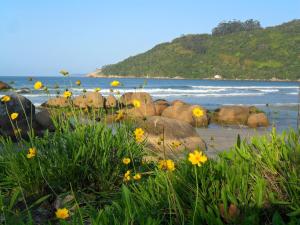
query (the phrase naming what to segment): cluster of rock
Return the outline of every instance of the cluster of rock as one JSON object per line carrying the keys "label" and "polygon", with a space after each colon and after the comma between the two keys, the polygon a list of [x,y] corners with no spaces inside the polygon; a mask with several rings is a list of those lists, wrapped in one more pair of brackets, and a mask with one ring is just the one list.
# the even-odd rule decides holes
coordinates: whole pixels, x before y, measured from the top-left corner
{"label": "cluster of rock", "polygon": [[[144,92],[132,92],[124,93],[118,100],[115,96],[110,95],[106,98],[99,93],[95,92],[87,92],[85,94],[69,99],[63,97],[51,98],[41,106],[52,107],[67,107],[71,105],[80,108],[91,108],[98,109],[102,108],[107,109],[112,108],[123,109],[127,117],[138,118],[146,118],[152,116],[160,116],[185,122],[195,127],[207,127],[212,122],[224,125],[244,125],[252,128],[261,127],[267,127],[269,124],[268,119],[265,113],[261,112],[254,106],[249,107],[247,106],[224,106],[215,110],[216,111],[211,112],[199,105],[192,105],[179,100],[171,102],[161,99],[154,101],[148,93]],[[193,111],[195,108],[199,108],[205,113],[200,117],[193,116]],[[134,101],[138,101],[140,103],[139,107],[133,107]]]}
{"label": "cluster of rock", "polygon": [[[154,101],[148,93],[144,92],[131,92],[125,93],[118,99],[112,95],[105,97],[97,92],[87,92],[82,95],[71,98],[58,97],[50,99],[41,105],[48,108],[37,113],[35,111],[35,107],[29,100],[22,96],[15,93],[10,95],[11,99],[8,103],[1,103],[0,108],[0,134],[13,137],[15,136],[15,128],[20,128],[22,136],[27,136],[31,127],[37,135],[42,134],[44,130],[55,130],[50,116],[49,111],[51,107],[77,107],[82,109],[86,108],[101,109],[107,110],[113,108],[112,112],[118,112],[122,111],[123,119],[134,119],[138,124],[138,126],[144,129],[147,140],[146,146],[151,150],[164,154],[167,152],[170,156],[174,151],[178,157],[178,152],[192,151],[196,149],[206,150],[206,146],[204,142],[196,131],[195,127],[206,127],[212,122],[220,124],[231,125],[243,125],[253,127],[268,126],[269,124],[267,117],[263,112],[259,112],[255,107],[237,106],[228,106],[222,107],[211,112],[199,105],[191,105],[179,100],[171,102],[161,99]],[[15,111],[20,114],[16,123],[10,120],[8,116]],[[201,116],[196,116],[192,113],[195,108],[199,108],[203,112]],[[119,117],[118,113],[111,115],[115,118]],[[135,102],[139,102],[138,106],[134,106]]]}
{"label": "cluster of rock", "polygon": [[[205,144],[195,129],[195,127],[206,127],[212,122],[224,125],[242,125],[254,128],[263,126],[265,127],[269,125],[266,115],[254,107],[240,106],[228,106],[222,107],[211,112],[199,105],[194,105],[188,104],[180,100],[169,102],[163,99],[155,100],[146,92],[131,92],[125,93],[118,99],[111,95],[106,98],[99,93],[95,92],[88,92],[83,95],[75,97],[72,100],[61,97],[50,99],[42,105],[49,107],[64,107],[72,105],[79,108],[86,108],[88,107],[97,109],[102,108],[106,109],[114,108],[122,111],[124,120],[130,118],[135,120],[146,132],[147,140],[146,144],[149,148],[157,152],[170,154],[175,151],[177,156],[179,151],[199,149],[206,150]],[[203,115],[198,117],[193,114],[194,108],[198,108],[203,111]],[[134,107],[134,101],[139,101],[139,107]],[[115,117],[119,116],[115,113]]]}

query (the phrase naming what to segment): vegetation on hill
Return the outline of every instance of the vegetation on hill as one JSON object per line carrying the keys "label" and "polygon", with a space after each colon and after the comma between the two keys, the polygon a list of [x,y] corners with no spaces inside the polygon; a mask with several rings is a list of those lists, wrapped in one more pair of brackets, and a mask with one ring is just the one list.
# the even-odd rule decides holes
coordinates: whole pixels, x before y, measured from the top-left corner
{"label": "vegetation on hill", "polygon": [[261,28],[259,21],[249,20],[244,22],[235,21],[223,22],[213,29],[212,35],[206,34],[185,35],[167,43],[163,43],[156,46],[147,52],[128,58],[123,61],[116,64],[108,65],[104,66],[99,73],[105,75],[164,77],[174,77],[178,76],[186,78],[210,78],[217,74],[219,74],[228,79],[270,79],[274,77],[281,79],[299,80],[300,76],[300,20],[294,20],[275,27]]}

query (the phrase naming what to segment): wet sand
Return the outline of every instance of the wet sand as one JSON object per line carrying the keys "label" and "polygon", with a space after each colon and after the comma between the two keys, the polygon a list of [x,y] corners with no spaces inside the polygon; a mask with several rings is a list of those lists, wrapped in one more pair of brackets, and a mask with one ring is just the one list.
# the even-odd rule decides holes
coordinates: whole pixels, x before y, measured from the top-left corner
{"label": "wet sand", "polygon": [[206,154],[210,157],[216,157],[218,153],[223,151],[227,151],[236,144],[237,138],[239,134],[241,138],[241,140],[247,139],[245,140],[250,141],[252,137],[265,135],[270,133],[270,129],[257,129],[245,128],[225,127],[215,127],[211,128],[198,128],[197,131],[202,139],[206,142],[207,148]]}

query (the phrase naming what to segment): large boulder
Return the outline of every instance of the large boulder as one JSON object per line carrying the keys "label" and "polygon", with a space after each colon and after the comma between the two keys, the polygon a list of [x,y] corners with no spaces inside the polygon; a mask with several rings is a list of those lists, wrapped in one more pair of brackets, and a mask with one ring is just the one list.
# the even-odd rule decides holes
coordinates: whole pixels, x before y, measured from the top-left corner
{"label": "large boulder", "polygon": [[86,92],[84,95],[78,96],[73,99],[73,102],[74,106],[81,108],[88,108],[86,107],[95,108],[102,108],[104,107],[105,99],[102,95],[97,92]]}
{"label": "large boulder", "polygon": [[[175,119],[186,122],[193,126],[200,127],[207,127],[209,122],[209,119],[207,114],[207,110],[202,107],[198,105],[191,105],[183,103],[178,101],[178,102],[170,106],[163,111],[161,115],[164,117]],[[195,108],[199,108],[203,110],[204,114],[203,116],[199,117],[194,116],[193,111]]]}
{"label": "large boulder", "polygon": [[0,90],[5,90],[13,88],[12,87],[6,83],[1,81],[0,82]]}
{"label": "large boulder", "polygon": [[240,125],[247,125],[247,121],[250,114],[250,108],[245,106],[225,106],[215,110],[213,118],[214,122],[221,124]]}
{"label": "large boulder", "polygon": [[41,128],[42,129],[46,130],[46,129],[50,131],[54,131],[55,129],[54,123],[53,122],[51,118],[51,116],[48,110],[44,109],[42,109],[42,110],[37,113],[36,112],[35,119],[37,123]]}
{"label": "large boulder", "polygon": [[186,103],[181,100],[175,100],[171,102],[171,104],[172,106],[177,105],[185,105]]}
{"label": "large boulder", "polygon": [[132,105],[134,100],[136,100],[140,101],[141,104],[146,104],[151,103],[153,102],[152,98],[149,93],[143,92],[127,92],[122,95],[120,99],[120,103],[127,106],[128,105]]}
{"label": "large boulder", "polygon": [[31,90],[28,88],[22,88],[20,89],[15,91],[16,93],[21,94],[26,94],[31,93]]}
{"label": "large boulder", "polygon": [[155,111],[156,111],[156,115],[160,116],[165,109],[170,106],[170,103],[167,101],[163,99],[159,99],[159,100],[154,101]]}
{"label": "large boulder", "polygon": [[117,107],[118,103],[116,98],[114,97],[116,96],[110,95],[106,98],[105,105],[105,107],[108,108],[113,108]]}
{"label": "large boulder", "polygon": [[[0,134],[6,136],[16,136],[13,134],[17,131],[22,134],[26,133],[33,128],[34,128],[35,124],[35,107],[31,102],[31,101],[24,97],[15,93],[11,94],[9,94],[10,97],[10,101],[6,102],[1,102],[0,105]],[[13,113],[18,113],[18,117],[16,119],[12,120],[10,119],[10,115]]]}
{"label": "large boulder", "polygon": [[263,113],[256,113],[254,114],[250,114],[250,116],[249,116],[247,121],[247,125],[252,128],[261,127],[267,127],[269,126],[269,122],[267,116]]}
{"label": "large boulder", "polygon": [[138,123],[141,128],[144,129],[145,133],[144,135],[146,139],[146,148],[147,148],[157,154],[162,156],[166,154],[169,157],[175,156],[176,157],[180,156],[180,154],[187,154],[187,152],[192,151],[196,149],[202,150],[202,151],[206,150],[206,145],[197,132],[190,124],[186,122],[164,117],[158,116],[152,116],[143,121],[141,121]]}
{"label": "large boulder", "polygon": [[59,107],[57,108],[67,107],[71,105],[71,100],[67,98],[63,97],[54,97],[56,98],[51,98],[46,102],[42,104],[42,106],[47,107]]}
{"label": "large boulder", "polygon": [[11,125],[11,123],[9,119],[9,115],[13,113],[18,113],[17,121],[26,120],[26,119],[30,120],[35,114],[35,107],[29,99],[25,98],[25,97],[15,93],[13,93],[8,95],[11,99],[7,102],[1,102],[0,105],[0,127],[4,127],[7,125]]}
{"label": "large boulder", "polygon": [[149,102],[151,103],[143,103],[138,107],[128,108],[124,110],[127,117],[132,118],[143,118],[151,116],[153,116],[157,115],[156,113],[156,109],[154,104],[152,103],[154,102]]}

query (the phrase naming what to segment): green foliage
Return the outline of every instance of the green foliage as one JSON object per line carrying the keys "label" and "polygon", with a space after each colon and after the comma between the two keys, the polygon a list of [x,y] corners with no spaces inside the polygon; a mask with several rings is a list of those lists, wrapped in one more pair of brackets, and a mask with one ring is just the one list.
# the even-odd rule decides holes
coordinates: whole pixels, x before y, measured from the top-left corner
{"label": "green foliage", "polygon": [[[290,131],[279,136],[274,129],[268,136],[253,138],[250,143],[239,139],[236,145],[229,151],[221,153],[216,159],[210,159],[200,167],[192,165],[186,158],[175,161],[175,172],[159,170],[155,162],[143,162],[142,157],[147,154],[142,144],[137,144],[132,134],[133,128],[131,124],[117,124],[110,126],[97,122],[89,124],[76,123],[69,127],[67,121],[59,123],[60,129],[41,138],[35,137],[15,143],[7,139],[1,139],[0,162],[0,223],[17,224],[98,224],[194,224],[233,224],[267,224],[269,220],[274,224],[297,224],[300,218],[300,140],[299,131]],[[66,221],[55,219],[55,205],[68,208],[71,216]],[[142,174],[142,179],[137,181],[132,179],[128,182],[123,181],[124,173],[130,169],[133,174],[138,172]],[[26,156],[28,147],[37,147],[37,156],[28,160]],[[129,157],[132,161],[127,166],[121,162],[124,157]]]}
{"label": "green foliage", "polygon": [[[129,58],[116,64],[104,66],[101,71],[104,75],[138,76],[163,77],[173,77],[180,76],[186,78],[210,78],[217,74],[221,74],[223,78],[232,79],[270,79],[274,77],[282,79],[287,79],[296,80],[300,78],[299,72],[300,68],[300,20],[295,20],[278,26],[261,29],[257,27],[247,29],[237,32],[230,32],[225,35],[211,35],[207,34],[193,35],[188,35],[177,38],[171,42],[157,45],[152,49],[144,53]],[[249,27],[252,27],[250,22]]]}
{"label": "green foliage", "polygon": [[251,31],[263,28],[260,26],[260,22],[252,19],[248,20],[245,20],[247,21],[243,22],[236,20],[225,22],[227,21],[219,23],[217,27],[212,30],[212,35],[224,35],[237,32],[246,31]]}

